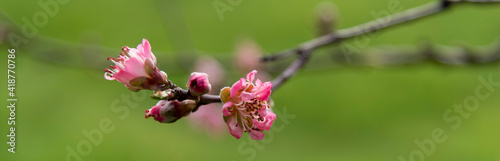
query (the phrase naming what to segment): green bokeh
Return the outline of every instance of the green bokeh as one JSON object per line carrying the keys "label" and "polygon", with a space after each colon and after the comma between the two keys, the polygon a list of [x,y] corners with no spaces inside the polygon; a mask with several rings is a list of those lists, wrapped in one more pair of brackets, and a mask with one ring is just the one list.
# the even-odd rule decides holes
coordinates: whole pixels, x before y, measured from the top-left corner
{"label": "green bokeh", "polygon": [[[87,140],[81,131],[98,129],[101,120],[111,119],[114,130],[105,134],[101,143],[91,149],[89,155],[82,155],[83,160],[304,160],[382,161],[397,160],[401,154],[407,161],[411,152],[419,148],[414,141],[431,138],[434,128],[443,129],[447,138],[445,142],[436,144],[435,149],[425,160],[441,161],[446,160],[466,161],[471,160],[493,161],[499,160],[500,130],[500,95],[497,87],[487,100],[479,100],[479,108],[464,119],[457,131],[451,128],[455,122],[450,123],[443,120],[443,115],[456,104],[462,104],[467,97],[475,95],[481,77],[500,81],[498,64],[453,67],[441,66],[432,63],[388,68],[363,68],[348,66],[330,69],[336,64],[321,64],[323,69],[312,69],[307,67],[272,95],[278,115],[272,134],[268,133],[264,141],[252,141],[246,134],[238,141],[228,133],[222,138],[215,139],[190,127],[188,120],[183,119],[173,124],[159,124],[150,119],[143,119],[144,110],[149,108],[157,102],[148,98],[133,101],[133,105],[127,105],[121,97],[130,97],[132,93],[115,81],[106,81],[103,77],[103,69],[85,67],[85,61],[66,61],[83,59],[81,55],[63,54],[45,55],[39,50],[56,49],[60,46],[35,46],[34,42],[62,42],[76,50],[83,50],[75,46],[91,42],[117,53],[123,45],[134,46],[143,38],[148,39],[159,58],[178,58],[183,51],[200,50],[219,58],[230,72],[227,85],[245,75],[229,69],[236,44],[241,39],[252,38],[267,52],[274,52],[289,48],[315,37],[315,9],[321,0],[284,1],[244,0],[230,12],[224,13],[224,21],[220,20],[213,6],[213,0],[200,1],[158,0],[135,1],[129,0],[123,1],[73,0],[60,6],[59,10],[26,46],[17,49],[16,66],[16,92],[18,100],[16,114],[16,154],[7,153],[8,109],[0,110],[2,143],[1,160],[65,160],[67,153],[66,146],[76,149],[78,144]],[[385,45],[419,45],[423,41],[447,45],[464,43],[474,45],[486,45],[496,40],[500,34],[500,5],[460,5],[438,15],[390,29],[371,39],[370,46]],[[349,27],[375,19],[371,12],[387,11],[387,4],[392,0],[337,0],[339,29]],[[15,22],[12,26],[23,25],[22,17],[30,19],[38,12],[44,12],[36,0],[10,1],[0,1],[0,11],[9,18],[1,21]],[[169,78],[178,84],[185,82],[189,74],[180,63],[166,64],[173,60],[159,60],[160,67],[169,73]],[[431,1],[400,0],[401,6],[406,9]],[[8,45],[4,41],[0,46],[1,62],[6,62]],[[113,55],[100,55],[84,59],[106,64],[105,58]],[[126,106],[128,113],[112,111],[113,102],[119,100],[118,106]],[[283,110],[296,117],[283,120]],[[7,76],[6,64],[2,64],[1,75]],[[8,90],[3,90],[5,94],[2,101],[5,106]],[[8,80],[4,77],[1,82],[6,87]],[[142,91],[137,95],[149,95],[148,91]]]}

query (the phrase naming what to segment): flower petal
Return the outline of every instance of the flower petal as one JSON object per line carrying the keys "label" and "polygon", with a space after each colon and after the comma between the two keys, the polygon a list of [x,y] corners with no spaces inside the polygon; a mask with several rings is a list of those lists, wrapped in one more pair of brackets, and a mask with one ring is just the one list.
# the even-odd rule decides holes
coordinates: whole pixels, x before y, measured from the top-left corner
{"label": "flower petal", "polygon": [[135,76],[137,75],[134,75],[126,71],[120,71],[114,74],[113,75],[114,78],[118,81],[126,85],[130,85],[129,81],[137,77]]}
{"label": "flower petal", "polygon": [[230,95],[230,88],[228,87],[224,87],[226,88],[221,89],[220,95],[222,103],[223,101],[224,103],[229,101]]}
{"label": "flower petal", "polygon": [[271,82],[266,82],[264,83],[260,86],[260,87],[255,90],[256,94],[256,96],[259,100],[264,101],[264,100],[267,101],[271,93],[272,86]]}
{"label": "flower petal", "polygon": [[263,132],[256,130],[252,130],[250,133],[250,137],[255,140],[262,140],[265,134]]}
{"label": "flower petal", "polygon": [[251,71],[251,72],[247,74],[246,79],[250,82],[252,82],[254,80],[255,76],[255,75],[257,72],[258,71],[255,70]]}
{"label": "flower petal", "polygon": [[243,131],[243,130],[242,126],[238,123],[237,118],[238,117],[234,116],[229,118],[227,123],[230,134],[236,138],[237,139],[241,138]]}
{"label": "flower petal", "polygon": [[259,88],[262,84],[261,80],[259,79],[257,79],[255,83],[256,87]]}
{"label": "flower petal", "polygon": [[150,44],[147,39],[143,39],[141,46],[141,49],[138,48],[141,53],[141,54],[144,58],[148,58],[152,59],[156,66],[156,58],[153,53],[152,53]]}
{"label": "flower petal", "polygon": [[252,120],[253,125],[259,130],[264,130],[269,131],[273,123],[276,118],[276,115],[270,110],[268,110],[266,116],[264,117],[264,121]]}
{"label": "flower petal", "polygon": [[265,130],[269,131],[273,123],[276,118],[276,114],[271,111],[267,111],[267,116],[265,117],[264,124],[265,122],[264,130]]}
{"label": "flower petal", "polygon": [[242,102],[248,101],[254,98],[255,98],[254,94],[247,92],[243,91],[240,96],[242,101],[244,101]]}
{"label": "flower petal", "polygon": [[243,88],[245,81],[242,77],[240,80],[233,84],[233,86],[231,88],[230,94],[230,98],[232,98],[238,94],[239,90]]}
{"label": "flower petal", "polygon": [[136,76],[143,76],[147,77],[149,76],[146,72],[144,66],[144,61],[142,61],[137,58],[132,57],[125,61],[125,67],[124,71],[128,71],[127,72]]}
{"label": "flower petal", "polygon": [[228,103],[224,103],[222,110],[223,116],[231,116],[232,114],[232,109],[227,109],[229,108],[234,104],[231,102],[226,102]]}

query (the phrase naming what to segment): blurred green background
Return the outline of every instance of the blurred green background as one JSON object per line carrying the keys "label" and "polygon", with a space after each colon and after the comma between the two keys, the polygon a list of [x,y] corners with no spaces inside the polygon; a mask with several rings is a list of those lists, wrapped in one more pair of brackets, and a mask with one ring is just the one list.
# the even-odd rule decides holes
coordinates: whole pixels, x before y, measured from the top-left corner
{"label": "blurred green background", "polygon": [[[500,72],[497,63],[469,66],[442,66],[431,63],[384,68],[369,68],[350,66],[337,67],[335,63],[311,63],[272,95],[276,110],[280,111],[273,127],[274,132],[261,141],[251,141],[246,133],[239,141],[227,133],[222,137],[214,138],[189,126],[188,119],[182,119],[173,124],[161,124],[143,117],[145,111],[157,102],[148,98],[135,100],[128,106],[121,96],[130,97],[132,93],[117,82],[103,79],[103,69],[112,64],[104,58],[117,56],[123,45],[134,47],[144,38],[149,39],[161,70],[166,71],[173,82],[182,85],[189,75],[190,59],[202,53],[208,53],[220,60],[229,73],[227,86],[245,74],[232,69],[231,63],[238,40],[252,38],[267,53],[284,50],[316,37],[316,7],[322,0],[284,1],[244,0],[231,11],[225,12],[220,20],[211,0],[186,1],[172,0],[117,1],[73,0],[63,5],[59,3],[59,11],[42,27],[38,28],[38,34],[26,44],[16,48],[16,93],[18,99],[16,113],[16,154],[7,153],[8,108],[0,110],[2,143],[1,160],[66,160],[68,146],[74,149],[81,143],[89,140],[81,131],[99,129],[101,120],[111,120],[114,128],[110,133],[104,133],[101,144],[91,146],[87,155],[79,155],[85,160],[286,160],[400,161],[399,156],[411,161],[410,154],[419,148],[414,141],[431,138],[433,129],[442,128],[447,138],[446,142],[435,144],[435,150],[423,160],[448,160],[465,161],[472,160],[493,161],[500,160],[500,95],[497,87],[488,99],[479,101],[478,109],[462,120],[461,126],[456,130],[451,129],[455,122],[443,121],[443,115],[456,104],[462,104],[467,96],[475,95],[476,87],[482,84],[477,80],[482,77],[500,81]],[[390,29],[371,39],[369,46],[388,45],[419,45],[424,40],[434,44],[455,45],[462,42],[475,46],[483,46],[495,41],[500,34],[500,5],[459,5],[444,13]],[[371,13],[386,10],[390,0],[331,0],[338,8],[338,28],[345,28],[375,19]],[[0,2],[4,33],[11,31],[4,26],[20,29],[23,17],[30,19],[38,12],[45,12],[39,3],[49,1],[8,0]],[[7,49],[11,48],[4,35],[0,45],[1,62],[7,62]],[[431,1],[422,1],[400,0],[401,5],[405,10]],[[2,83],[7,89],[7,64],[1,64]],[[115,100],[129,112],[112,110]],[[328,58],[323,49],[313,55],[318,58]],[[3,105],[7,105],[6,99],[8,91],[4,89]],[[284,120],[285,112],[296,117]],[[137,95],[148,95],[149,91],[141,91]]]}

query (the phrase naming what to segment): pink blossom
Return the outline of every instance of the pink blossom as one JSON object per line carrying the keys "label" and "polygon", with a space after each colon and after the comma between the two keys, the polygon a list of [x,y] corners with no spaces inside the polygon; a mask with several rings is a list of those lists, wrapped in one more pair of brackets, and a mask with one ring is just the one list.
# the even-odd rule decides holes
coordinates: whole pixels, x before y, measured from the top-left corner
{"label": "pink blossom", "polygon": [[221,114],[222,116],[221,108],[221,104],[219,103],[212,103],[210,104],[200,106],[198,110],[190,115],[188,118],[190,121],[194,129],[198,130],[202,130],[206,132],[211,136],[215,138],[219,138],[225,135],[227,130],[226,125],[224,121],[220,119]]}
{"label": "pink blossom", "polygon": [[243,132],[249,132],[250,137],[255,140],[259,140],[263,139],[264,135],[262,131],[270,129],[274,120],[275,120],[276,116],[272,111],[268,103],[272,85],[271,82],[267,82],[263,83],[258,79],[253,83],[257,71],[253,70],[252,72],[248,73],[246,79],[242,78],[234,84],[231,88],[227,87],[221,90],[221,99],[224,103],[222,111],[224,119],[227,123],[231,135],[238,139],[240,138]]}
{"label": "pink blossom", "polygon": [[[245,72],[245,73],[252,70],[257,69],[260,71],[256,75],[260,80],[265,81],[270,80],[271,78],[268,72],[266,72],[265,67],[265,63],[261,63],[260,60],[263,54],[262,55],[262,50],[258,44],[254,41],[250,39],[245,39],[238,44],[235,52],[233,64],[239,71]],[[208,75],[212,76],[210,73]]]}
{"label": "pink blossom", "polygon": [[152,108],[145,111],[145,118],[153,117],[154,119],[155,120],[161,123],[172,123],[185,116],[188,116],[191,112],[196,106],[196,102],[193,100],[188,100],[190,99],[182,101],[175,100],[169,101],[165,100],[161,100],[154,106]]}
{"label": "pink blossom", "polygon": [[262,55],[262,51],[258,44],[255,42],[249,39],[240,42],[237,47],[235,53],[234,62],[233,60],[234,66],[235,66],[241,71],[242,71],[246,72],[251,70],[260,68],[262,64],[261,64],[259,59]]}
{"label": "pink blossom", "polygon": [[165,72],[159,70],[156,66],[156,58],[151,51],[151,47],[149,43],[146,39],[143,39],[143,42],[136,47],[138,48],[131,48],[124,46],[120,55],[116,58],[109,57],[108,60],[112,60],[111,61],[116,64],[105,70],[104,77],[109,80],[116,80],[122,83],[129,89],[132,91],[138,91],[142,89],[158,90],[162,90],[165,85],[167,80],[167,76]]}
{"label": "pink blossom", "polygon": [[208,78],[208,75],[204,73],[193,72],[191,75],[187,84],[187,88],[188,87],[191,94],[195,96],[200,96],[209,92],[210,92],[211,88],[211,85]]}

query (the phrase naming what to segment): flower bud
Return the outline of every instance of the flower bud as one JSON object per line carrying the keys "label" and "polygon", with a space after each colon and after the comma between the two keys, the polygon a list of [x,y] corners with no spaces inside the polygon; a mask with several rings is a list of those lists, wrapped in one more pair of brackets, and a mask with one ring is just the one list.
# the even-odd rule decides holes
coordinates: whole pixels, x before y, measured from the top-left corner
{"label": "flower bud", "polygon": [[332,2],[328,1],[324,1],[317,5],[316,10],[318,18],[317,22],[318,32],[319,30],[318,35],[321,36],[329,34],[335,32],[335,28],[337,24],[336,24],[338,20],[338,10],[336,5]]}
{"label": "flower bud", "polygon": [[187,84],[187,86],[189,89],[190,93],[194,96],[200,96],[209,92],[210,92],[211,88],[211,85],[209,81],[208,76],[206,73],[203,73],[193,72],[191,75]]}
{"label": "flower bud", "polygon": [[159,101],[156,105],[152,107],[152,108],[145,111],[145,118],[153,117],[154,119],[155,120],[161,123],[172,123],[185,116],[188,116],[191,112],[196,106],[196,102],[193,100],[188,99],[180,102],[178,100],[174,100],[170,101],[164,100]]}

